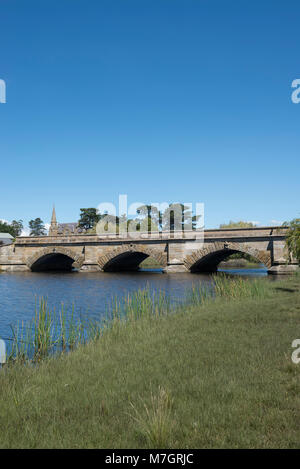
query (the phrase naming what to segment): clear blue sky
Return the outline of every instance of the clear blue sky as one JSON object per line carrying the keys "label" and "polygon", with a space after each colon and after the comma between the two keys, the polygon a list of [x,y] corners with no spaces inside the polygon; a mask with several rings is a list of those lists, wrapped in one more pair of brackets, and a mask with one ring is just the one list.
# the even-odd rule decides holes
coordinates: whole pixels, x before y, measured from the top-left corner
{"label": "clear blue sky", "polygon": [[252,0],[12,0],[0,0],[0,76],[7,84],[7,104],[0,104],[1,201],[0,218],[29,220],[38,216],[49,223],[53,201],[60,222],[77,221],[80,207],[96,206],[103,201],[116,202],[119,194],[128,194],[129,202],[205,202],[206,227],[215,227],[229,219],[257,221],[265,225],[299,216],[300,175],[300,106],[291,102],[291,82],[300,76],[300,1]]}

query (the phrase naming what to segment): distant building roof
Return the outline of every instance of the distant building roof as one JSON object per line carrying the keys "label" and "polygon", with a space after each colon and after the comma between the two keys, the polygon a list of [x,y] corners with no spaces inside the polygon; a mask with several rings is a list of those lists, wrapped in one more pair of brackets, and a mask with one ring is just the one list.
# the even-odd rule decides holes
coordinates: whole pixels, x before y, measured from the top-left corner
{"label": "distant building roof", "polygon": [[84,230],[78,226],[78,222],[75,222],[71,223],[62,223],[58,224],[58,234],[62,234],[67,231],[68,231],[73,234],[79,234],[84,232],[86,230]]}
{"label": "distant building roof", "polygon": [[54,205],[53,207],[51,222],[48,234],[50,236],[55,235],[53,236],[60,235],[71,235],[84,233],[86,230],[83,229],[78,226],[78,222],[66,223],[58,223],[56,217],[56,213]]}
{"label": "distant building roof", "polygon": [[0,238],[5,239],[13,239],[13,236],[11,234],[7,233],[0,233]]}

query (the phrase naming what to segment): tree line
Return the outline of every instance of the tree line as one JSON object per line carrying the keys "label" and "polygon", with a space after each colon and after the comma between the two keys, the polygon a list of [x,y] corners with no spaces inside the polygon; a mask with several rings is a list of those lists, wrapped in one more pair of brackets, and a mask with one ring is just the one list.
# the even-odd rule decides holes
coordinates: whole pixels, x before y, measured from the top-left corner
{"label": "tree line", "polygon": [[[14,238],[20,236],[24,228],[23,220],[14,220],[10,223],[0,220],[0,233],[9,233]],[[30,220],[28,225],[30,230],[30,236],[42,236],[47,234],[47,231],[45,227],[44,222],[39,218],[35,218],[37,219]]]}
{"label": "tree line", "polygon": [[116,227],[116,232],[118,232],[130,230],[130,226],[134,225],[134,230],[139,231],[148,232],[179,229],[196,229],[200,216],[192,213],[189,206],[179,203],[175,204],[171,204],[162,211],[156,207],[151,205],[144,205],[137,208],[137,217],[133,218],[127,218],[126,215],[117,216],[106,213],[101,214],[96,208],[80,208],[80,217],[78,223],[78,227],[90,233],[96,232],[96,227],[98,223],[103,221],[103,230],[108,229],[109,222]]}

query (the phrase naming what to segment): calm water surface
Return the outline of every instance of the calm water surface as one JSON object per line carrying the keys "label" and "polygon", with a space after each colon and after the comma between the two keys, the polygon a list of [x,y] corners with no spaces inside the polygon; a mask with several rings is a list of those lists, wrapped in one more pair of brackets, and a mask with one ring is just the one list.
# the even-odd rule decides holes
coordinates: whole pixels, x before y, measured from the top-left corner
{"label": "calm water surface", "polygon": [[[0,273],[0,337],[11,337],[10,323],[14,325],[19,321],[29,321],[34,317],[36,299],[40,297],[47,297],[49,307],[59,309],[62,302],[70,311],[73,303],[77,314],[88,315],[95,317],[101,317],[105,313],[107,305],[113,296],[124,297],[128,292],[147,287],[157,291],[162,290],[169,296],[172,301],[180,301],[187,289],[200,284],[210,286],[212,281],[209,274],[192,274],[188,273],[166,274],[156,271],[141,271],[133,273],[80,273],[76,272],[68,273],[53,273],[49,272],[41,273]],[[259,277],[267,275],[266,270],[262,269],[239,269],[227,271],[233,274]]]}

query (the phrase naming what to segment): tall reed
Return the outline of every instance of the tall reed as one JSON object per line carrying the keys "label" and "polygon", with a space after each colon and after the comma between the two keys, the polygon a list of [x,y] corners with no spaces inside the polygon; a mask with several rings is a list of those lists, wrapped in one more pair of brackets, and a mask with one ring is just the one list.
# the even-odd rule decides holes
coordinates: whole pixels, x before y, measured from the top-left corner
{"label": "tall reed", "polygon": [[113,297],[110,305],[111,317],[120,319],[122,318],[137,319],[146,315],[153,315],[158,316],[162,314],[166,314],[170,312],[172,305],[170,297],[163,291],[159,291],[151,290],[148,286],[144,289],[140,289],[134,292],[129,293],[121,299],[117,297]]}
{"label": "tall reed", "polygon": [[[34,355],[36,360],[43,358],[48,355],[51,349],[57,344],[58,338],[56,338],[57,325],[56,316],[48,307],[47,303],[47,299],[41,298],[38,307],[36,305],[36,309],[34,323]],[[63,329],[60,330],[63,332]]]}
{"label": "tall reed", "polygon": [[141,401],[142,409],[139,409],[137,405],[130,403],[133,411],[131,415],[132,419],[136,422],[140,431],[146,439],[149,447],[152,448],[166,448],[170,447],[170,438],[174,422],[172,416],[173,399],[168,391],[161,387],[159,387],[158,392],[155,394],[151,392],[150,404]]}
{"label": "tall reed", "polygon": [[46,357],[58,352],[64,352],[72,350],[81,344],[94,339],[99,336],[100,330],[100,325],[95,321],[89,318],[85,320],[75,314],[74,305],[70,315],[62,302],[58,315],[54,309],[52,310],[48,307],[47,300],[42,297],[36,303],[34,319],[26,324],[17,322],[16,326],[11,326],[12,336],[12,340],[9,355],[9,361],[23,361],[30,360],[37,362]]}
{"label": "tall reed", "polygon": [[217,297],[224,297],[228,299],[252,298],[256,297],[261,298],[265,296],[267,291],[267,285],[263,279],[252,279],[250,280],[239,277],[230,278],[225,275],[227,274],[219,274],[213,276],[215,295]]}

